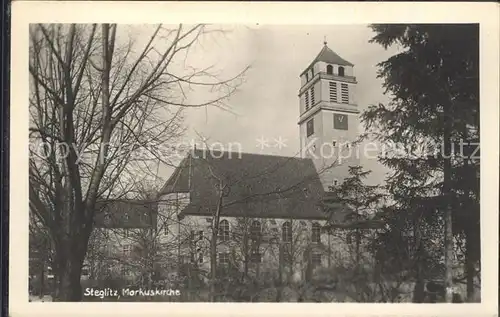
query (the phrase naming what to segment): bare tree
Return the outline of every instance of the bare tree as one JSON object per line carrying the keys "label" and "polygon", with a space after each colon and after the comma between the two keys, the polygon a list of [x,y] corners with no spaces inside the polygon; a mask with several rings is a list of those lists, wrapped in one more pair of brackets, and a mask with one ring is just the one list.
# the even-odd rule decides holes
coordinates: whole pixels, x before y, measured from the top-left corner
{"label": "bare tree", "polygon": [[[57,284],[55,300],[68,301],[80,301],[82,296],[80,281],[81,270],[92,228],[96,201],[110,197],[124,197],[133,188],[138,172],[144,178],[158,162],[169,164],[168,154],[177,150],[175,144],[182,132],[182,108],[212,106],[228,110],[227,100],[241,82],[242,73],[226,79],[218,79],[210,73],[210,68],[199,70],[175,66],[204,35],[211,31],[204,25],[172,27],[155,26],[145,44],[141,47],[130,38],[123,40],[124,32],[116,25],[53,25],[33,25],[30,30],[30,138],[31,142],[30,173],[30,209],[48,229],[55,251],[55,272]],[[185,93],[186,89],[208,89],[213,92],[200,102],[191,102]],[[139,149],[142,155],[136,155]]]}

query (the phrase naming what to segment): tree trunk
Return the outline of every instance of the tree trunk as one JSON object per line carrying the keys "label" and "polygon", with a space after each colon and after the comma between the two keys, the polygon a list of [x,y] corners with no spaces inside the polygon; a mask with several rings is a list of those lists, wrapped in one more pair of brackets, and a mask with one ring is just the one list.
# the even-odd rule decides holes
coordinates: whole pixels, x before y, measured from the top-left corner
{"label": "tree trunk", "polygon": [[444,212],[443,216],[444,220],[444,263],[445,267],[444,282],[445,293],[444,296],[446,303],[452,303],[453,299],[453,293],[452,289],[453,283],[453,245],[452,210],[451,184],[452,180],[452,164],[451,160],[452,154],[451,141],[452,135],[452,101],[448,96],[444,96],[443,111],[443,146],[442,150],[443,160],[443,181],[442,194],[444,201]]}
{"label": "tree trunk", "polygon": [[46,263],[45,258],[42,258],[41,264],[40,275],[40,286],[39,293],[40,291],[39,298],[41,299],[43,298],[45,290],[45,265]]}
{"label": "tree trunk", "polygon": [[452,214],[451,203],[451,178],[452,174],[451,157],[451,132],[450,121],[451,113],[450,104],[446,102],[445,106],[443,122],[444,120],[443,146],[444,144],[443,186],[443,190],[442,192],[445,204],[444,205],[444,245],[445,267],[444,285],[445,287],[445,303],[452,303],[453,297],[453,248]]}
{"label": "tree trunk", "polygon": [[275,302],[281,302],[282,298],[283,287],[283,283],[284,257],[284,243],[280,241],[279,250],[279,261],[278,266],[279,264],[278,273],[278,279],[276,287],[276,295]]}
{"label": "tree trunk", "polygon": [[212,220],[212,234],[210,246],[210,302],[216,302],[216,292],[217,270],[217,242],[219,227],[220,211],[221,213],[222,205],[223,193],[224,189],[220,183],[219,189],[220,187],[219,199],[216,211],[214,216]]}
{"label": "tree trunk", "polygon": [[412,301],[414,303],[423,303],[425,300],[425,284],[422,263],[424,250],[421,241],[420,221],[421,213],[414,214],[413,223],[413,234],[414,240],[413,240],[415,252],[414,260],[415,270],[415,284]]}
{"label": "tree trunk", "polygon": [[82,300],[82,291],[80,282],[81,272],[83,262],[82,257],[72,251],[61,254],[57,254],[59,266],[59,270],[55,292],[55,296],[54,301],[58,301],[73,302]]}
{"label": "tree trunk", "polygon": [[357,299],[358,303],[363,301],[363,292],[361,291],[363,287],[363,282],[361,279],[361,261],[360,246],[361,242],[360,229],[356,229],[355,232],[355,265],[355,282],[357,293]]}
{"label": "tree trunk", "polygon": [[214,225],[213,227],[210,248],[210,266],[211,264],[210,270],[211,274],[209,275],[211,276],[210,281],[210,302],[215,302],[216,285],[217,273],[216,266],[217,268],[217,229],[218,225],[215,224],[215,218],[214,221]]}
{"label": "tree trunk", "polygon": [[356,229],[355,234],[356,235],[355,238],[356,239],[355,244],[355,248],[356,257],[355,261],[356,261],[355,265],[356,269],[356,274],[359,275],[360,271],[360,246],[361,242],[360,231],[359,229]]}
{"label": "tree trunk", "polygon": [[417,260],[416,266],[417,264],[416,281],[415,286],[414,288],[412,302],[415,303],[423,303],[425,299],[425,284],[422,275],[421,270],[421,266]]}
{"label": "tree trunk", "polygon": [[[479,234],[477,232],[473,232],[470,227],[470,224],[467,224],[464,229],[465,237],[465,268],[466,280],[467,302],[474,302],[476,295],[475,293],[476,291],[474,284],[475,270],[475,261],[477,258],[474,253],[476,250],[474,249],[475,245],[479,245],[476,243],[476,238],[475,234]],[[466,204],[463,211],[465,215],[465,213],[471,213],[475,212],[475,208],[470,204]],[[468,154],[464,159],[464,169],[467,170],[469,169],[469,163],[470,157]],[[464,125],[463,132],[463,137],[466,141],[468,138],[468,130]],[[471,195],[470,190],[467,195]]]}
{"label": "tree trunk", "polygon": [[55,262],[57,266],[57,281],[55,291],[55,301],[82,301],[81,274],[84,260],[87,250],[90,234],[87,227],[80,231],[76,232],[65,239],[59,239],[56,245]]}
{"label": "tree trunk", "polygon": [[476,289],[474,284],[475,270],[475,264],[473,254],[474,250],[473,249],[474,246],[471,240],[471,233],[466,231],[466,243],[465,266],[466,280],[467,298],[467,302],[474,302],[476,297]]}

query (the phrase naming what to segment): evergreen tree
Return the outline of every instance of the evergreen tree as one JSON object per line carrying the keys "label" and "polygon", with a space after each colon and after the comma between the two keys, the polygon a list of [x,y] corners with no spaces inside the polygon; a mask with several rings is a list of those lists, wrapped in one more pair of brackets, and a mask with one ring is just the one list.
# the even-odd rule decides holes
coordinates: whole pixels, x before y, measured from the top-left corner
{"label": "evergreen tree", "polygon": [[480,259],[479,228],[479,199],[478,160],[469,160],[475,144],[463,147],[458,146],[479,141],[479,26],[464,24],[459,25],[443,24],[401,25],[391,24],[387,25],[371,25],[375,35],[371,41],[383,46],[400,45],[402,51],[379,64],[379,77],[383,78],[386,91],[393,98],[389,104],[372,106],[362,116],[363,123],[384,143],[402,145],[406,153],[387,152],[379,160],[393,171],[386,181],[388,190],[394,202],[393,209],[406,213],[404,218],[413,223],[414,230],[419,231],[423,222],[431,232],[438,227],[443,232],[445,268],[444,283],[447,290],[446,302],[451,302],[453,251],[453,236],[464,235],[467,247],[466,256],[466,268],[468,279],[468,300],[474,296],[473,277],[475,273],[475,263]]}
{"label": "evergreen tree", "polygon": [[[369,287],[367,287],[371,273],[363,270],[364,254],[367,250],[363,250],[362,245],[369,245],[375,229],[380,229],[383,223],[378,219],[380,208],[384,198],[383,190],[380,186],[372,185],[368,185],[364,182],[371,172],[363,169],[361,166],[349,166],[349,176],[343,180],[342,184],[334,188],[329,192],[324,200],[324,210],[329,213],[329,221],[325,228],[330,234],[334,234],[336,229],[347,231],[348,236],[354,236],[354,265],[352,271],[349,267],[342,278],[350,280],[347,282],[356,288],[354,297],[358,301],[363,302],[369,300],[373,300],[373,293]],[[340,264],[335,270],[342,270]]]}

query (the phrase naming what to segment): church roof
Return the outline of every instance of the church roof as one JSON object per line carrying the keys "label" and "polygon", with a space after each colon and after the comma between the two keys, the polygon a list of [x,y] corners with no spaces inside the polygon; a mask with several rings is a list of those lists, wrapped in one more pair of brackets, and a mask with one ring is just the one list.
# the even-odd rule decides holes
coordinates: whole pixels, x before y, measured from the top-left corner
{"label": "church roof", "polygon": [[303,71],[301,75],[302,75],[314,65],[315,63],[320,61],[329,64],[334,64],[344,66],[354,66],[353,64],[339,56],[339,55],[332,50],[325,44],[322,49],[316,57],[307,68]]}
{"label": "church roof", "polygon": [[241,216],[261,218],[328,219],[327,215],[322,210],[321,202],[323,195],[323,188],[312,160],[303,158],[245,153],[204,151],[199,149],[194,151],[185,158],[166,183],[160,194],[183,192],[190,194],[190,204],[182,211],[182,215],[202,215],[211,216],[218,203],[218,185],[221,180],[225,187],[221,216]]}

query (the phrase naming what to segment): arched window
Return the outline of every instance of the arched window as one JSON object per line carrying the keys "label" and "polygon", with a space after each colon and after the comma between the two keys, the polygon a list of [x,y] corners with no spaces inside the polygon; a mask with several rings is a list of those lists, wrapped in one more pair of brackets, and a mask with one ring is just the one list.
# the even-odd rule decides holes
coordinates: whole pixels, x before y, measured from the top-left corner
{"label": "arched window", "polygon": [[333,73],[333,66],[331,65],[327,65],[326,69],[327,73],[327,74],[332,75]]}
{"label": "arched window", "polygon": [[338,69],[338,75],[343,77],[344,75],[345,77],[345,71],[344,67],[340,66]]}
{"label": "arched window", "polygon": [[261,233],[261,224],[259,221],[255,220],[254,220],[251,225],[250,230],[250,237],[252,241],[257,241],[260,239]]}
{"label": "arched window", "polygon": [[253,263],[261,263],[260,242],[259,242],[261,235],[261,224],[258,220],[254,220],[251,225],[250,230],[251,247],[250,248],[250,262]]}
{"label": "arched window", "polygon": [[320,243],[320,226],[318,223],[314,222],[312,225],[312,234],[311,239],[313,243]]}
{"label": "arched window", "polygon": [[222,220],[219,224],[219,239],[224,242],[229,240],[229,222],[226,220]]}
{"label": "arched window", "polygon": [[282,238],[283,242],[289,243],[292,242],[292,227],[290,222],[288,221],[286,221],[282,226]]}

